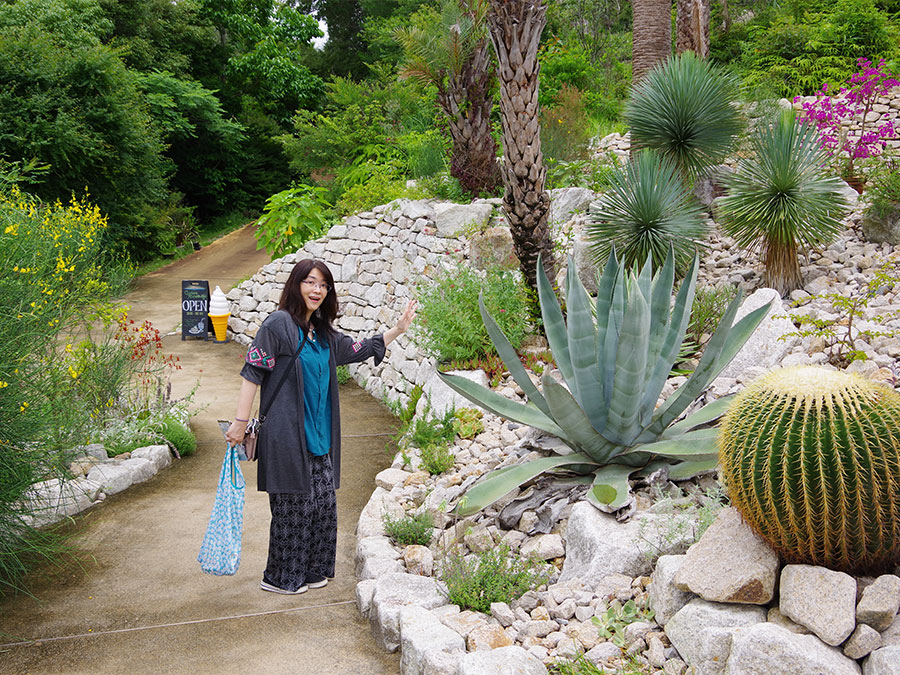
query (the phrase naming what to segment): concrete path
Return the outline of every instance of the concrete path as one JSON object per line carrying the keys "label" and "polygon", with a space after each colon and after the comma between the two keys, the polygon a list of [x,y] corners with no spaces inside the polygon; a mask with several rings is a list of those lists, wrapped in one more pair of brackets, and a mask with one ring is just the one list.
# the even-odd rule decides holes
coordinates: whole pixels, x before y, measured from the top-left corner
{"label": "concrete path", "polygon": [[[242,465],[247,483],[242,562],[234,577],[215,577],[201,573],[196,558],[213,502],[225,445],[215,419],[233,416],[244,349],[233,343],[182,341],[178,332],[163,339],[166,350],[180,357],[183,368],[173,378],[173,393],[180,397],[196,386],[193,406],[200,411],[191,423],[200,443],[196,454],[173,464],[148,482],[133,487],[76,518],[74,543],[83,551],[81,568],[73,564],[52,573],[31,585],[36,598],[21,595],[0,600],[0,673],[132,674],[189,673],[353,673],[357,675],[399,672],[399,658],[379,649],[354,604],[355,577],[353,567],[356,521],[374,486],[373,476],[390,463],[385,447],[396,424],[387,409],[353,384],[342,388],[343,455],[342,486],[338,493],[339,527],[336,578],[327,587],[294,597],[262,592],[258,587],[266,560],[269,514],[267,496],[256,491],[256,465]],[[204,279],[227,290],[269,261],[267,256],[256,252],[251,230],[244,227],[187,258],[141,278],[126,299],[136,320],[149,319],[164,333],[173,332],[180,319],[180,280]]]}

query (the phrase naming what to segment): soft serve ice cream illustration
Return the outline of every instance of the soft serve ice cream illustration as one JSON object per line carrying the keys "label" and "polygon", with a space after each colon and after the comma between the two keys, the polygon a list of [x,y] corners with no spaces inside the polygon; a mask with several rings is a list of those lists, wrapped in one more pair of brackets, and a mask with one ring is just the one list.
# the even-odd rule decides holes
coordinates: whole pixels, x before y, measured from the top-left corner
{"label": "soft serve ice cream illustration", "polygon": [[209,315],[212,322],[217,342],[225,342],[227,338],[227,325],[230,314],[230,304],[223,292],[217,284],[214,291],[211,295],[209,306]]}

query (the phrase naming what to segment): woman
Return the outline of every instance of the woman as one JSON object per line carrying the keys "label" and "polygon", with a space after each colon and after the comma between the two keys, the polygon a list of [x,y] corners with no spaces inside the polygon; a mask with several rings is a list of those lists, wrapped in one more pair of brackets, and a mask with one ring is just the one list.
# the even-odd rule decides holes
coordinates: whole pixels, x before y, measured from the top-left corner
{"label": "woman", "polygon": [[[335,331],[332,325],[338,311],[332,274],[323,262],[306,259],[296,264],[285,285],[278,309],[264,321],[248,351],[241,375],[243,379],[235,419],[225,436],[230,443],[242,443],[257,389],[261,386],[260,409],[270,406],[258,437],[258,489],[269,493],[271,520],[268,562],[260,588],[282,594],[298,594],[325,586],[334,573],[337,529],[336,496],[340,475],[340,420],[336,365],[359,362],[373,356],[376,366],[384,358],[386,346],[408,329],[415,315],[415,301],[410,301],[398,324],[383,334],[359,341]],[[286,369],[292,369],[295,376],[288,376],[273,401],[273,394]],[[293,358],[299,348],[299,358]]]}

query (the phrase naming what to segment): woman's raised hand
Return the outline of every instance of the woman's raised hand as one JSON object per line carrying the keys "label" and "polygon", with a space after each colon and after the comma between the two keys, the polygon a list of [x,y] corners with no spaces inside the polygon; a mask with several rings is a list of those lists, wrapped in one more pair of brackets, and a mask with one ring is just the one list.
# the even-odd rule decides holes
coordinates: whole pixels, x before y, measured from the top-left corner
{"label": "woman's raised hand", "polygon": [[417,304],[417,300],[414,298],[409,301],[403,314],[397,324],[397,327],[401,333],[405,333],[411,325],[416,315],[415,311]]}

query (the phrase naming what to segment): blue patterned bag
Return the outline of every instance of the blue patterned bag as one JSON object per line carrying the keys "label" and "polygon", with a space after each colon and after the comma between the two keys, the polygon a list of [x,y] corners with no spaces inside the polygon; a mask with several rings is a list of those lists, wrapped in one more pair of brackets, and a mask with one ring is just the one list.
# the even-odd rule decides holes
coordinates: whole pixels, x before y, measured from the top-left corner
{"label": "blue patterned bag", "polygon": [[245,495],[245,483],[239,464],[237,447],[228,444],[220,476],[214,505],[198,558],[203,572],[218,575],[234,575],[237,571],[240,563],[243,510]]}

